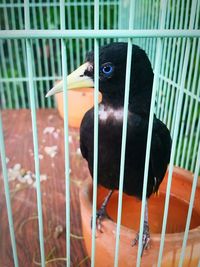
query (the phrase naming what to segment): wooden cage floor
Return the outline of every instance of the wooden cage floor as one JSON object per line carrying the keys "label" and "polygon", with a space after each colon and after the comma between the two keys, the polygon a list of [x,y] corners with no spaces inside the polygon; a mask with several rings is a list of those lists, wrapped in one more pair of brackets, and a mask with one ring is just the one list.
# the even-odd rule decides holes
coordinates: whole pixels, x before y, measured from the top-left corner
{"label": "wooden cage floor", "polygon": [[[52,250],[53,254],[50,258],[56,258],[65,257],[66,253],[65,218],[65,188],[64,165],[64,142],[63,121],[58,114],[57,110],[51,109],[42,109],[37,111],[37,120],[40,161],[40,173],[47,175],[47,180],[41,182],[42,203],[43,211],[43,218],[46,258]],[[37,214],[36,191],[32,185],[24,184],[17,181],[10,181],[11,201],[19,262],[19,266],[26,267],[38,266],[35,262],[40,262],[40,258]],[[82,232],[79,201],[79,189],[81,182],[89,176],[87,165],[80,154],[79,145],[79,130],[74,128],[70,128],[69,132],[71,180],[71,199],[70,203],[71,207],[71,266],[78,266],[83,259],[86,260],[79,266],[89,266],[90,262],[87,256],[82,237]],[[30,110],[7,110],[2,112],[4,135],[6,151],[6,155],[9,160],[7,164],[8,168],[12,168],[18,162],[25,171],[29,170],[34,172],[34,166],[33,145],[31,121],[31,115]],[[0,168],[0,260],[0,266],[5,267],[10,267],[14,266],[9,231],[2,173]],[[44,151],[46,146],[57,146],[58,150],[57,154],[52,158]],[[58,261],[47,264],[48,266],[57,267],[66,266],[66,262],[62,261]],[[45,127],[54,127],[58,134],[50,133],[44,133]],[[57,227],[63,228],[63,232],[57,237],[56,232]]]}

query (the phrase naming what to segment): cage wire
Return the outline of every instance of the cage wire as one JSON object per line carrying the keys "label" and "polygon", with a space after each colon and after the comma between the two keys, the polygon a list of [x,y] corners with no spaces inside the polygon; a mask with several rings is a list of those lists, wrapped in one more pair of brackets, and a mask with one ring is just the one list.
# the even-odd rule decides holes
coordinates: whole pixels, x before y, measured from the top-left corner
{"label": "cage wire", "polygon": [[[166,124],[170,131],[173,140],[171,158],[169,168],[169,183],[167,189],[167,193],[158,266],[161,266],[162,254],[163,249],[171,179],[174,165],[178,166],[195,173],[194,183],[199,175],[200,161],[199,153],[200,147],[200,88],[199,84],[200,58],[200,34],[199,30],[200,20],[200,0],[171,0],[165,1],[141,0],[101,0],[97,1],[71,0],[66,1],[50,0],[43,1],[1,0],[0,5],[0,59],[0,104],[2,110],[13,109],[31,108],[32,114],[33,136],[35,156],[35,164],[37,180],[37,189],[39,220],[41,260],[43,266],[45,266],[41,196],[40,189],[37,130],[35,113],[37,108],[49,108],[57,106],[53,98],[44,98],[47,92],[57,80],[64,78],[64,84],[66,84],[66,75],[78,67],[84,61],[87,50],[95,49],[95,62],[98,62],[99,46],[115,41],[123,41],[128,42],[129,46],[128,52],[131,56],[131,43],[137,44],[145,50],[149,57],[153,68],[155,76],[148,136],[148,147],[151,141],[152,116],[154,111],[158,118]],[[16,247],[14,235],[11,208],[9,200],[9,186],[7,182],[7,176],[2,123],[0,120],[0,132],[1,154],[3,174],[7,199],[7,205],[15,266],[18,266]],[[97,169],[98,161],[97,154],[98,132],[98,68],[96,68],[95,81],[95,151],[94,190],[97,186]],[[64,111],[65,115],[64,124],[66,137],[68,141],[67,100],[67,93],[64,89]],[[70,227],[67,223],[67,266],[70,266]],[[125,147],[126,129],[126,114],[128,107],[128,93],[125,108],[122,147]],[[66,176],[69,169],[69,147],[65,140],[65,156]],[[93,220],[93,252],[90,265],[94,266],[95,248],[95,230],[96,222]],[[70,203],[69,188],[69,182],[66,184],[66,203]],[[96,215],[96,195],[94,191],[93,219]],[[145,167],[147,179],[149,151],[147,147],[147,155]],[[141,242],[140,239],[137,266],[140,266]],[[119,244],[116,245],[115,266],[117,266]],[[122,159],[120,177],[123,185],[123,161]],[[66,209],[68,222],[70,218],[70,210],[69,205]],[[120,208],[117,219],[120,227]],[[127,91],[130,74],[127,73]],[[144,213],[144,198],[142,204],[142,213]],[[140,234],[143,230],[143,224],[140,225]],[[117,236],[121,235],[118,227]],[[141,221],[145,220],[141,213]],[[127,64],[132,64],[128,58]],[[144,196],[146,191],[144,182]],[[68,175],[65,181],[69,181]],[[187,238],[187,231],[184,242]],[[195,187],[192,197],[194,197]]]}

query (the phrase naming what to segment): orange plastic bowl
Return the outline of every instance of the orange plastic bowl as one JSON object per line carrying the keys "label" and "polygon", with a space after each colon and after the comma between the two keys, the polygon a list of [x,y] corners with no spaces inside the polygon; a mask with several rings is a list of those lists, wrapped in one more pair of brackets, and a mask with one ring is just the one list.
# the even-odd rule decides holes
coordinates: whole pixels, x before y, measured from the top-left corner
{"label": "orange plastic bowl", "polygon": [[[84,88],[86,89],[74,90],[68,91],[68,100],[69,100],[68,104],[69,118],[68,116],[69,122],[69,126],[74,127],[80,127],[80,124],[84,115],[88,110],[94,106],[94,89],[92,88]],[[57,104],[58,111],[62,118],[64,117],[63,106],[63,93],[60,93],[55,95]],[[99,103],[101,100],[101,95],[99,92]]]}
{"label": "orange plastic bowl", "polygon": [[[191,192],[193,177],[192,173],[179,168],[175,168],[173,174],[169,208],[167,225],[164,250],[162,260],[162,267],[174,267],[178,266],[181,250]],[[134,267],[136,263],[138,246],[131,247],[131,242],[134,238],[139,228],[141,202],[134,198],[123,194],[122,222],[120,238],[119,267]],[[102,222],[103,228],[103,233],[96,232],[96,242],[95,267],[109,267],[114,266],[116,227],[118,199],[118,191],[113,193],[107,207],[107,213],[111,219],[106,219]],[[167,180],[167,174],[161,185],[160,192],[158,196],[153,195],[149,201],[149,222],[151,234],[151,247],[142,255],[142,267],[157,266],[163,215],[165,195]],[[200,255],[200,183],[198,183],[196,191],[192,216],[183,266],[186,267],[197,267]],[[80,194],[80,200],[83,234],[88,255],[91,256],[91,238],[92,236],[90,224],[92,212],[92,179],[90,179],[81,187]],[[97,206],[100,207],[104,198],[108,191],[102,187],[98,187],[98,197]]]}

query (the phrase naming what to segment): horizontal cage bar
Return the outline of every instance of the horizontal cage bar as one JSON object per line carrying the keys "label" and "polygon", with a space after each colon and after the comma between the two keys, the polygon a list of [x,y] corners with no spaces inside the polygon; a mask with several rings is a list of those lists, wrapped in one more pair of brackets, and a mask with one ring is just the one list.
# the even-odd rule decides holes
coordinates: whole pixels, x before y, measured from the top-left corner
{"label": "horizontal cage bar", "polygon": [[116,38],[114,37],[123,38],[146,38],[150,37],[154,38],[163,37],[163,38],[168,37],[177,37],[181,38],[188,37],[200,37],[200,30],[177,30],[153,29],[155,30],[149,29],[145,29],[143,30],[5,30],[0,32],[0,39],[32,39],[61,38],[85,38],[89,39],[102,38]]}

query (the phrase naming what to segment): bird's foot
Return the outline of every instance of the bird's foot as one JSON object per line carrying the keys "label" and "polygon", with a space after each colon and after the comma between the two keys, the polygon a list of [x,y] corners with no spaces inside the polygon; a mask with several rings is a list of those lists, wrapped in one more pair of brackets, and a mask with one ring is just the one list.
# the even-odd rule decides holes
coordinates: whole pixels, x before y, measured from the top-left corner
{"label": "bird's foot", "polygon": [[[102,226],[102,221],[106,216],[107,218],[106,208],[104,206],[100,206],[102,207],[97,211],[96,216],[96,226],[98,231],[102,233],[103,233]],[[91,221],[91,227],[92,229],[93,218],[92,216]]]}
{"label": "bird's foot", "polygon": [[[102,228],[102,220],[106,217],[108,217],[106,211],[106,207],[110,198],[111,198],[113,191],[114,190],[110,190],[108,194],[104,200],[104,201],[100,209],[97,211],[96,216],[96,222],[97,230],[102,233],[103,233]],[[91,218],[91,227],[92,229],[93,219],[93,218]]]}
{"label": "bird's foot", "polygon": [[[145,250],[149,249],[150,245],[150,237],[149,226],[147,222],[145,221],[144,223],[144,227],[142,241],[142,250],[141,257],[143,254],[144,250]],[[139,232],[138,232],[135,238],[132,242],[132,246],[136,246],[134,245],[138,244],[139,240]]]}

